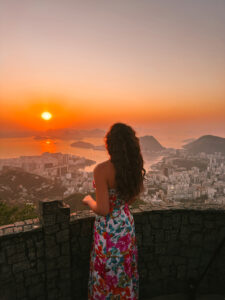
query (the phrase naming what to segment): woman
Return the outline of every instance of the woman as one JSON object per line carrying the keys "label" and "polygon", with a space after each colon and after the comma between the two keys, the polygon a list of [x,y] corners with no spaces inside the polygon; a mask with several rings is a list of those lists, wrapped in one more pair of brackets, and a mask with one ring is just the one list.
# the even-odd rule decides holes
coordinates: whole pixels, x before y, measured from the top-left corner
{"label": "woman", "polygon": [[93,183],[96,190],[96,201],[89,195],[84,197],[82,201],[92,209],[96,214],[94,225],[94,231],[90,259],[90,266],[88,288],[88,299],[93,300],[107,300],[118,299],[123,300],[128,299],[137,300],[139,295],[139,277],[137,265],[138,256],[133,216],[130,211],[129,205],[134,202],[139,194],[143,189],[143,181],[145,174],[145,170],[143,167],[143,160],[138,139],[135,134],[135,131],[128,125],[121,123],[114,123],[105,137],[105,143],[110,159],[97,165],[94,170],[94,179]]}

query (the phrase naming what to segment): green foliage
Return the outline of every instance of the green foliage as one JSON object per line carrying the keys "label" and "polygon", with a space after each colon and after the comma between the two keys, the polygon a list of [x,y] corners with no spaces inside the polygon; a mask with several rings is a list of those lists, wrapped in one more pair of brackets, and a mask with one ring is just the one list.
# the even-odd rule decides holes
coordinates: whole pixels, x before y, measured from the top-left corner
{"label": "green foliage", "polygon": [[4,225],[11,224],[18,221],[24,221],[22,220],[37,218],[38,216],[33,205],[25,205],[21,206],[15,205],[11,206],[7,205],[8,204],[4,202],[0,202],[0,226]]}

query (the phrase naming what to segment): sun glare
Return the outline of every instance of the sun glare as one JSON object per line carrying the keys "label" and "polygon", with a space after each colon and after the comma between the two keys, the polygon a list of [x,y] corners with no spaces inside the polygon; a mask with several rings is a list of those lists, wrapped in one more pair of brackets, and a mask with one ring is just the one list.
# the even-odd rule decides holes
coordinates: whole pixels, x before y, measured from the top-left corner
{"label": "sun glare", "polygon": [[48,112],[43,112],[41,115],[42,119],[46,120],[50,120],[52,118],[52,114]]}

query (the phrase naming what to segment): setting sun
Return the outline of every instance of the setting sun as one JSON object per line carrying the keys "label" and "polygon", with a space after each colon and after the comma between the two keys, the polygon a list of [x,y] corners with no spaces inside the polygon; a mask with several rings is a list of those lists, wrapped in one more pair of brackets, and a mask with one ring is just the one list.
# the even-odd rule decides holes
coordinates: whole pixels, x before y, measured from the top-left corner
{"label": "setting sun", "polygon": [[43,112],[41,116],[42,118],[42,119],[46,120],[50,120],[52,118],[52,114],[48,112]]}

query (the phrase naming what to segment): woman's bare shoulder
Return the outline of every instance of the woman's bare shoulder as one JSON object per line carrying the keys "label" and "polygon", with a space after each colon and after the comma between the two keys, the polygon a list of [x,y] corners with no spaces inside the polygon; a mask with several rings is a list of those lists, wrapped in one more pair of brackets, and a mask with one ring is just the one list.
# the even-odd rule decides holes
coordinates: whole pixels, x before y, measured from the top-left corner
{"label": "woman's bare shoulder", "polygon": [[94,173],[99,172],[103,172],[103,171],[107,173],[107,174],[112,173],[116,172],[115,171],[115,170],[114,166],[110,160],[105,160],[107,161],[104,161],[96,165],[94,169]]}
{"label": "woman's bare shoulder", "polygon": [[109,167],[111,163],[108,159],[107,161],[104,161],[100,163],[95,166],[94,171],[98,171],[107,170]]}

